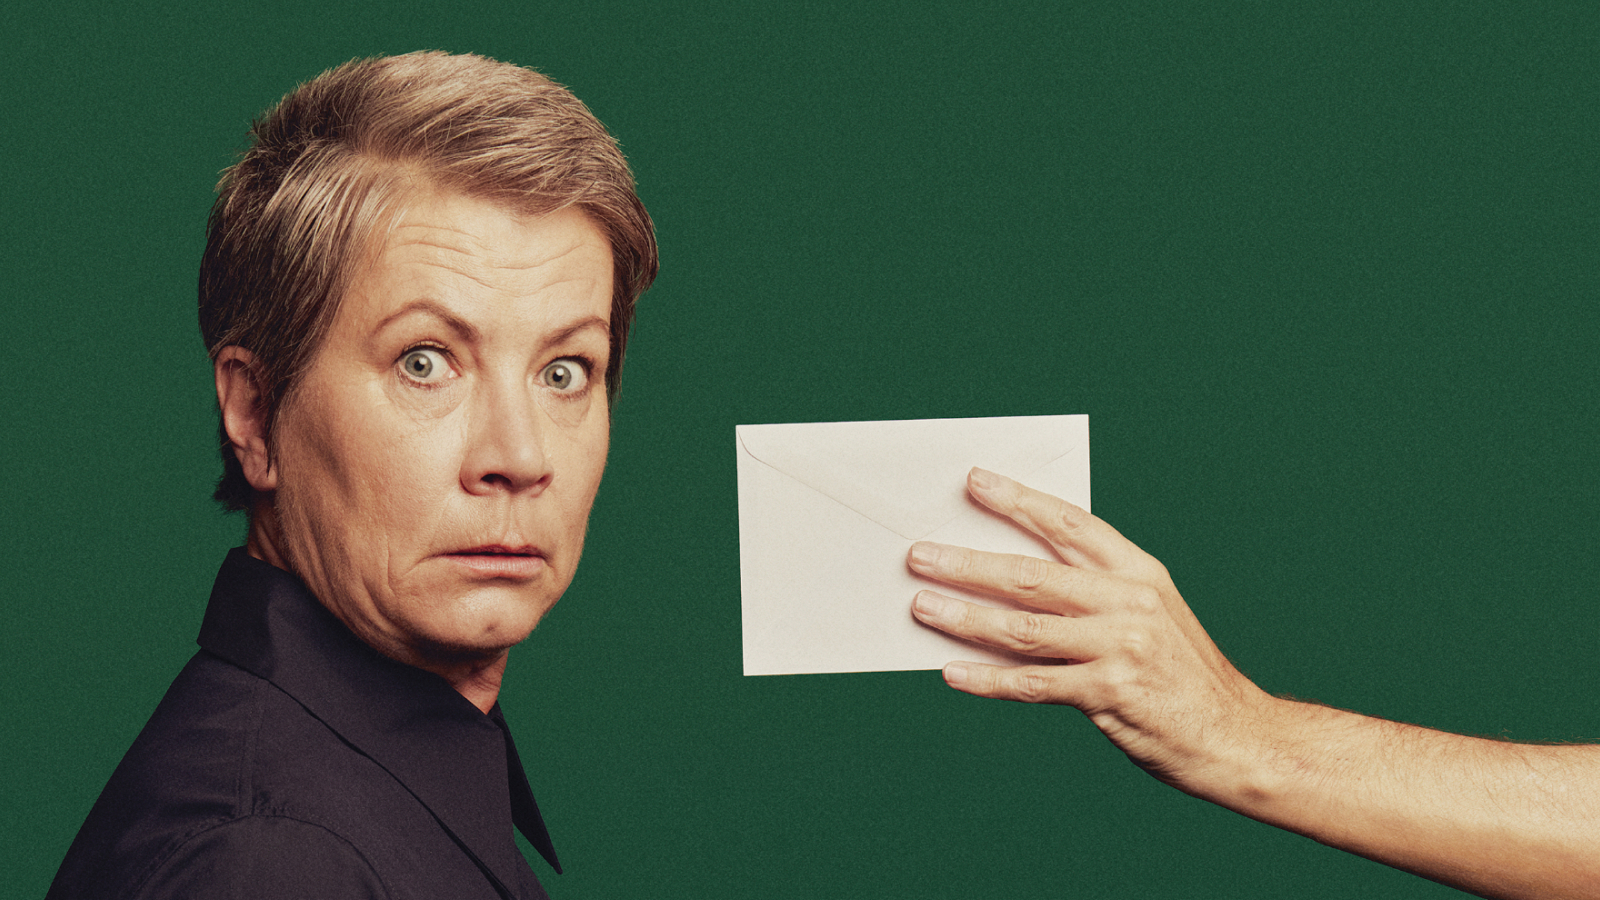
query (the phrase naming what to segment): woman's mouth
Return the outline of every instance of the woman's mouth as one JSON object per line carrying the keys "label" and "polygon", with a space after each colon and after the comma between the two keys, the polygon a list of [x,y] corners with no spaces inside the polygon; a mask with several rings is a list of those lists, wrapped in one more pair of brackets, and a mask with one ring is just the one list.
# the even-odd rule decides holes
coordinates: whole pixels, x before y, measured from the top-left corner
{"label": "woman's mouth", "polygon": [[486,545],[451,552],[443,555],[480,577],[526,580],[537,576],[547,565],[544,555],[535,547],[528,545],[513,547],[502,545]]}

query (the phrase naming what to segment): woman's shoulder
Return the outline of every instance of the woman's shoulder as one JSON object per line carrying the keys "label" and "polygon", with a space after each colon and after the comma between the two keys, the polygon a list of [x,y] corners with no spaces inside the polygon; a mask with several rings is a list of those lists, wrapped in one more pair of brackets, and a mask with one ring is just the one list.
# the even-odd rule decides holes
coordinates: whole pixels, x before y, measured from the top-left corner
{"label": "woman's shoulder", "polygon": [[271,897],[470,896],[475,882],[489,889],[478,867],[440,827],[432,812],[396,777],[276,685],[202,650],[180,673],[103,791],[64,861],[49,897]]}

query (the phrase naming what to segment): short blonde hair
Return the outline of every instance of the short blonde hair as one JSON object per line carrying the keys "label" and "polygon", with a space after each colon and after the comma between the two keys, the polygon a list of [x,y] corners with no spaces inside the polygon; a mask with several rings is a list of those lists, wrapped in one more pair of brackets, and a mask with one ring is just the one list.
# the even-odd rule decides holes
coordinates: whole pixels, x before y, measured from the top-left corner
{"label": "short blonde hair", "polygon": [[[356,269],[419,181],[503,205],[519,214],[538,215],[569,207],[580,208],[609,240],[614,265],[610,360],[605,376],[607,393],[614,399],[635,302],[657,275],[658,253],[650,218],[636,194],[633,177],[615,141],[588,109],[569,90],[532,70],[472,55],[420,52],[400,56],[355,60],[325,72],[287,95],[251,127],[252,146],[221,177],[198,281],[201,333],[213,358],[227,345],[243,346],[256,357],[269,424],[320,345]],[[255,495],[223,433],[224,472],[214,497],[230,510],[248,509]]]}

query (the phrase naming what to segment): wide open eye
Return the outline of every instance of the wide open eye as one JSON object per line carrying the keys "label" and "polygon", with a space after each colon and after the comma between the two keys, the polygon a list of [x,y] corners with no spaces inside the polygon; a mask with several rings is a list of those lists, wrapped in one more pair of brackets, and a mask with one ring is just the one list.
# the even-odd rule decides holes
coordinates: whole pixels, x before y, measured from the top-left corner
{"label": "wide open eye", "polygon": [[582,391],[587,385],[589,376],[586,366],[579,360],[571,358],[564,358],[553,361],[542,370],[539,377],[541,382],[547,386],[564,393],[574,393]]}
{"label": "wide open eye", "polygon": [[427,384],[438,383],[449,377],[449,364],[442,352],[434,348],[420,347],[406,352],[399,361],[400,368],[410,379]]}

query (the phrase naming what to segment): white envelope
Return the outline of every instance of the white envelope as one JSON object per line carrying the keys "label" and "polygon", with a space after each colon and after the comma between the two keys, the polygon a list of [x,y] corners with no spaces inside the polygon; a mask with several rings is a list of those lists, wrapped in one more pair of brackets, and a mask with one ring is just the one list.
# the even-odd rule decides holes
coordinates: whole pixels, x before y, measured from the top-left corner
{"label": "white envelope", "polygon": [[1089,508],[1088,416],[1051,416],[736,426],[744,674],[748,675],[933,669],[957,659],[1014,664],[1019,658],[950,637],[918,623],[909,612],[913,595],[923,587],[997,607],[1005,603],[914,577],[905,563],[910,545],[918,539],[1055,560],[1050,546],[969,499],[965,477],[973,465],[987,469]]}

